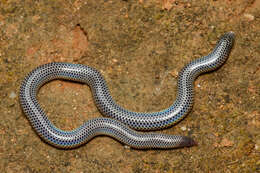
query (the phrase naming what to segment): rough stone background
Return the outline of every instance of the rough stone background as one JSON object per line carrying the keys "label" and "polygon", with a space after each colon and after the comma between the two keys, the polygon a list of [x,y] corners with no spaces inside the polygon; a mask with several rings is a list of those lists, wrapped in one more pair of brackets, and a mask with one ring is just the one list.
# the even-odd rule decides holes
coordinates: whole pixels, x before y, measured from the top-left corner
{"label": "rough stone background", "polygon": [[[73,172],[77,173],[90,172],[150,172],[260,172],[260,97],[260,0],[213,0],[148,0],[70,0],[66,1],[0,0],[0,108],[1,112],[0,131],[0,172],[10,173],[15,172]],[[222,34],[231,30],[236,33],[236,42],[230,57],[224,66],[217,71],[200,76],[195,82],[195,102],[192,112],[182,121],[174,127],[159,132],[163,133],[187,135],[193,137],[199,144],[195,147],[171,150],[151,150],[145,151],[128,148],[108,137],[98,137],[80,148],[72,150],[59,150],[43,142],[35,133],[20,108],[18,95],[20,84],[26,74],[39,65],[50,62],[57,61],[86,64],[99,69],[107,81],[113,97],[123,107],[136,111],[158,111],[171,105],[175,99],[176,89],[176,77],[180,69],[188,62],[201,56],[206,55],[211,51]],[[58,127],[65,130],[71,130],[90,118],[102,116],[95,107],[88,86],[57,80],[44,85],[37,96],[52,122]]]}

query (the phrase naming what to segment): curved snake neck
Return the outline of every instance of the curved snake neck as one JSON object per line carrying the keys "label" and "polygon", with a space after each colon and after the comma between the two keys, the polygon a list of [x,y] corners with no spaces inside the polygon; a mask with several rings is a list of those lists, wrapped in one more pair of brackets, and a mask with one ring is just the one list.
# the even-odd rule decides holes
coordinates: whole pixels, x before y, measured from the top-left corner
{"label": "curved snake neck", "polygon": [[[213,51],[208,55],[193,61],[185,66],[179,74],[177,97],[174,103],[167,109],[157,112],[134,112],[127,110],[116,104],[109,92],[106,82],[100,72],[92,67],[78,64],[60,63],[51,63],[40,66],[28,74],[22,83],[20,90],[20,101],[22,109],[28,118],[31,124],[38,134],[47,142],[57,147],[66,148],[72,148],[87,142],[97,135],[108,135],[134,148],[174,148],[194,145],[194,141],[189,137],[151,133],[136,132],[128,127],[139,130],[153,130],[168,127],[178,122],[185,117],[192,107],[194,94],[193,89],[193,83],[197,76],[204,72],[212,71],[222,66],[227,59],[232,48],[234,40],[234,32],[228,32],[222,36]],[[55,127],[49,120],[38,102],[36,98],[37,93],[40,87],[47,82],[55,79],[63,79],[76,81],[88,84],[91,88],[96,105],[102,114],[112,118],[98,118],[88,121],[78,128],[72,131],[63,131]]]}

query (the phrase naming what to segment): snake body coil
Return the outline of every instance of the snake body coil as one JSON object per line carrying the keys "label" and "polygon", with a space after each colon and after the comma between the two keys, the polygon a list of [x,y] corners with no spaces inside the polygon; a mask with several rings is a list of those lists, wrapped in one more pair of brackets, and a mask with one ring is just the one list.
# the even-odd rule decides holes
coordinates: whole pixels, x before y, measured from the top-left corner
{"label": "snake body coil", "polygon": [[[195,79],[199,74],[217,69],[226,61],[233,45],[234,40],[234,36],[233,32],[228,32],[222,36],[214,50],[207,56],[194,60],[183,68],[179,74],[178,85],[178,91],[176,101],[168,108],[159,112],[144,113],[138,112],[132,112],[121,107],[115,103],[111,96],[105,81],[101,74],[95,69],[86,65],[63,63],[51,63],[43,65],[30,72],[24,80],[20,89],[20,102],[23,110],[36,132],[47,142],[57,147],[64,148],[74,148],[90,140],[97,135],[108,135],[134,148],[174,148],[194,145],[194,141],[190,137],[151,133],[138,132],[129,128],[141,130],[150,130],[161,129],[173,125],[185,117],[187,113],[191,110],[193,102],[193,83]],[[36,98],[39,88],[47,82],[54,79],[63,79],[76,81],[88,84],[92,90],[95,102],[98,108],[102,114],[114,118],[97,118],[88,121],[78,128],[71,131],[64,131],[57,128],[51,123],[42,109]]]}

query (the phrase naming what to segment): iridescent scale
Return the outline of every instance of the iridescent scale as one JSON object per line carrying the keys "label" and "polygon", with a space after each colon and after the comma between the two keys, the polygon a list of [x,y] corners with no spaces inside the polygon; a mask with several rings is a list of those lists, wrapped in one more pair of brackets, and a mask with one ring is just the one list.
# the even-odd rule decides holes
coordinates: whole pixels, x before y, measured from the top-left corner
{"label": "iridescent scale", "polygon": [[[32,126],[39,135],[47,142],[57,147],[64,148],[73,148],[87,142],[97,135],[107,135],[112,137],[125,144],[135,148],[174,148],[194,145],[194,141],[190,137],[170,135],[155,133],[150,133],[138,132],[131,129],[144,130],[153,130],[160,129],[171,126],[185,117],[191,109],[193,104],[193,83],[197,76],[204,72],[212,71],[220,67],[227,59],[232,48],[234,40],[234,32],[228,32],[221,37],[214,50],[207,56],[194,60],[183,68],[179,74],[177,97],[175,101],[169,108],[158,112],[133,112],[125,109],[120,106],[113,100],[106,83],[100,72],[93,68],[85,65],[64,63],[51,63],[40,66],[28,74],[21,85],[20,92],[20,100],[21,106],[25,114],[28,118]],[[109,118],[97,118],[88,121],[76,129],[71,131],[64,131],[57,128],[52,124],[38,102],[36,98],[37,93],[40,87],[47,82],[56,79],[65,79],[85,83],[90,86],[96,104],[101,113]]]}

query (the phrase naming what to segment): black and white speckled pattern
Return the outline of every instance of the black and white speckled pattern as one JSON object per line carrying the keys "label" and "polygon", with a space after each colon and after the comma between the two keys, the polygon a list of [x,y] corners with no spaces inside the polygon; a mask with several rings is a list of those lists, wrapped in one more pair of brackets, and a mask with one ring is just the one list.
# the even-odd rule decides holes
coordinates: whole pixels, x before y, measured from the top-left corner
{"label": "black and white speckled pattern", "polygon": [[[228,32],[222,36],[212,53],[199,59],[194,60],[183,68],[179,74],[178,85],[178,91],[176,101],[168,108],[159,112],[144,113],[138,112],[132,112],[121,107],[115,103],[111,96],[105,81],[101,74],[95,69],[86,65],[63,63],[51,63],[40,66],[27,75],[22,84],[20,90],[20,101],[22,109],[30,121],[32,126],[43,139],[52,145],[63,148],[72,148],[85,143],[97,135],[108,135],[134,148],[174,148],[194,145],[194,141],[189,137],[151,133],[136,132],[128,127],[140,130],[150,130],[161,129],[172,125],[184,118],[191,109],[193,104],[193,83],[195,79],[199,74],[217,69],[225,62],[232,48],[234,40],[234,32]],[[113,118],[98,118],[88,121],[78,128],[72,131],[63,131],[55,127],[49,120],[37,101],[36,96],[40,87],[47,82],[54,79],[64,79],[76,81],[88,84],[92,90],[96,105],[103,115]]]}

